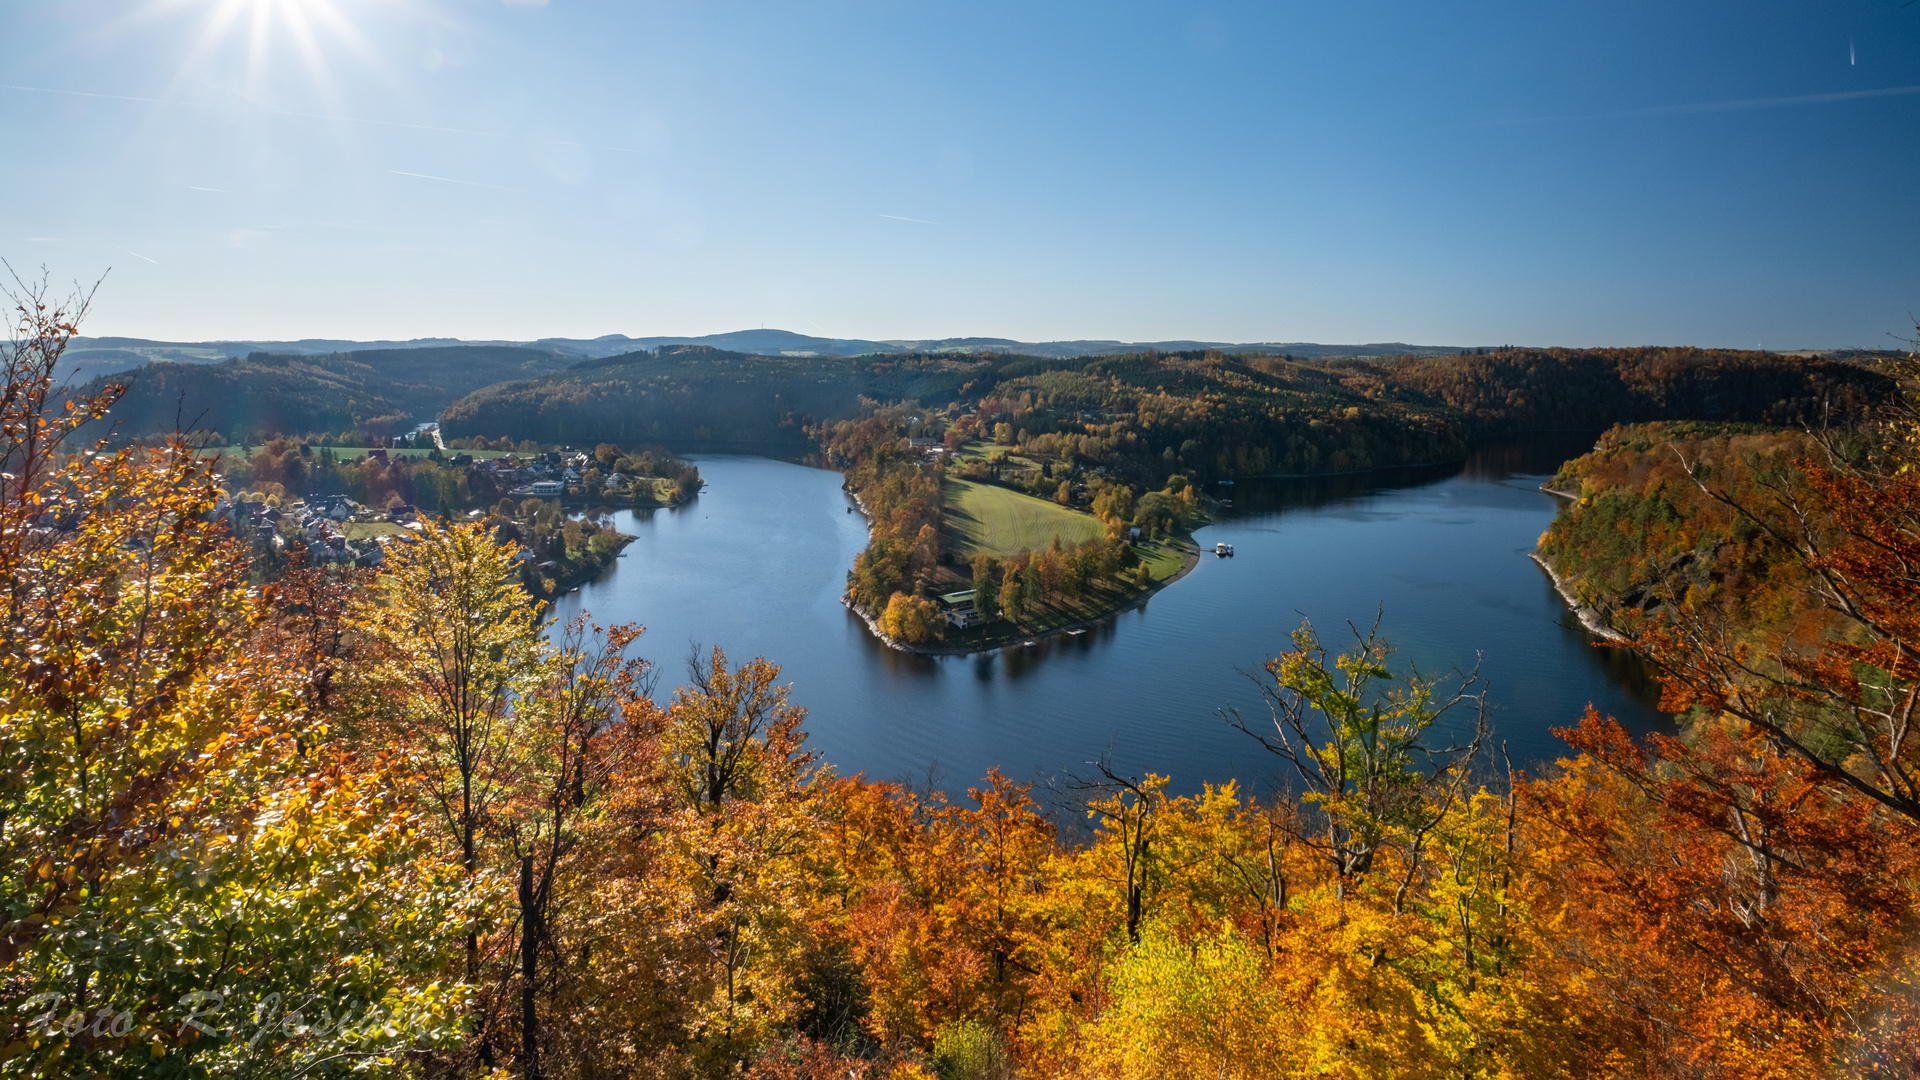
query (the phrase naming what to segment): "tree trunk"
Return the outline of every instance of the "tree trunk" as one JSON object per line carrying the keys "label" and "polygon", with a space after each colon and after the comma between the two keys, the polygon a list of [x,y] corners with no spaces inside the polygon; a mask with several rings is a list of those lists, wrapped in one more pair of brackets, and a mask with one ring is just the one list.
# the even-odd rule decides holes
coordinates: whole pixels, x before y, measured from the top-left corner
{"label": "tree trunk", "polygon": [[538,921],[534,903],[533,858],[525,855],[522,860],[519,895],[522,923],[521,961],[522,965],[522,991],[521,1046],[522,1074],[525,1080],[539,1080],[536,1019],[535,985],[538,939]]}

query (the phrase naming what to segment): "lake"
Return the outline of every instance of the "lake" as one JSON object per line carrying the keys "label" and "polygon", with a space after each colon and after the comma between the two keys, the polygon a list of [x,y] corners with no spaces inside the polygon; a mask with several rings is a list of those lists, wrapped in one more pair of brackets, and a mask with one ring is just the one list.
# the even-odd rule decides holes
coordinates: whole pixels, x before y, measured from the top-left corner
{"label": "lake", "polygon": [[635,621],[648,627],[636,650],[660,666],[662,701],[683,677],[690,646],[722,645],[733,662],[761,655],[781,665],[795,702],[808,710],[809,744],[840,772],[962,790],[994,766],[1021,780],[1080,770],[1106,752],[1121,769],[1167,773],[1179,792],[1235,777],[1262,790],[1278,775],[1279,760],[1219,718],[1223,707],[1265,717],[1260,695],[1246,674],[1289,645],[1288,635],[1306,616],[1329,644],[1351,640],[1346,623],[1370,624],[1378,612],[1399,661],[1430,672],[1481,667],[1495,730],[1518,767],[1548,764],[1566,750],[1549,729],[1575,723],[1590,702],[1637,732],[1664,726],[1650,680],[1635,657],[1594,645],[1527,554],[1554,516],[1556,500],[1537,489],[1565,460],[1590,448],[1594,436],[1554,434],[1481,446],[1464,465],[1303,480],[1250,480],[1211,489],[1232,503],[1195,536],[1204,548],[1226,540],[1235,557],[1205,556],[1188,576],[1087,634],[966,657],[924,658],[887,649],[839,602],[847,570],[866,539],[865,525],[835,473],[758,457],[696,457],[708,488],[685,507],[611,515],[614,527],[638,538],[603,576],[560,600],[555,614],[565,620],[584,608],[600,622]]}

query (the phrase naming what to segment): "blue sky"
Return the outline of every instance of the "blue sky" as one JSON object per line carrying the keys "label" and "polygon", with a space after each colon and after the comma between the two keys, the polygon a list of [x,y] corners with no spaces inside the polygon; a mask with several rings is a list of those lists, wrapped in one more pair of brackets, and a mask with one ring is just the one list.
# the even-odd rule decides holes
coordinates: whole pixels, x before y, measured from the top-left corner
{"label": "blue sky", "polygon": [[947,336],[1574,345],[1672,343],[1777,348],[1887,345],[1920,304],[1920,6],[1884,0],[1825,3],[1096,4],[867,2],[681,3],[471,0],[0,0],[6,168],[0,170],[0,257],[71,280],[112,270],[88,331],[174,339],[697,334],[760,326],[862,338]]}

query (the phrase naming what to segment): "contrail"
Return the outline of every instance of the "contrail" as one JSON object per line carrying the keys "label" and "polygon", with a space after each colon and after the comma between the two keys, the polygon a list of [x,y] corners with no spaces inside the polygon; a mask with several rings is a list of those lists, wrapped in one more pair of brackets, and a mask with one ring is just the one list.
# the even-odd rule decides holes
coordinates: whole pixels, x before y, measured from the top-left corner
{"label": "contrail", "polygon": [[157,265],[159,261],[128,249],[127,253],[144,260]]}
{"label": "contrail", "polygon": [[1496,126],[1586,120],[1701,114],[1825,104],[1864,99],[1920,94],[1920,84],[1879,89],[1769,98],[1757,98],[1649,107],[1607,112],[1518,119],[1489,122]]}
{"label": "contrail", "polygon": [[0,89],[6,89],[33,93],[56,94],[100,99],[162,104],[178,104],[167,100],[144,97],[87,92],[6,84],[0,84]]}
{"label": "contrail", "polygon": [[233,193],[225,189],[219,189],[207,187],[188,185],[189,190],[217,193]]}
{"label": "contrail", "polygon": [[426,179],[463,185],[487,188],[495,190],[509,191],[513,189],[482,183],[398,170],[388,170],[394,175]]}
{"label": "contrail", "polygon": [[940,223],[914,218],[888,214],[883,214],[877,215],[882,218],[933,225],[940,225]]}

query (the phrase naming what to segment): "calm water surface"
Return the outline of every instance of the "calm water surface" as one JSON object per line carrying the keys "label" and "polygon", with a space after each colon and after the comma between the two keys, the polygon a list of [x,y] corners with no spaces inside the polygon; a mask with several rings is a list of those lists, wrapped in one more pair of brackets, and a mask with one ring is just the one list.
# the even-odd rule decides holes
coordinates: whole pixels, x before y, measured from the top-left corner
{"label": "calm water surface", "polygon": [[839,474],[760,458],[698,457],[708,489],[691,504],[676,509],[614,515],[614,527],[639,538],[605,575],[562,600],[557,616],[588,610],[599,621],[638,621],[648,628],[637,649],[661,667],[663,699],[682,676],[690,645],[721,645],[735,662],[760,654],[781,665],[795,701],[809,710],[810,745],[842,773],[915,781],[960,790],[994,766],[1020,779],[1079,769],[1109,748],[1117,765],[1169,774],[1180,791],[1235,777],[1260,787],[1278,775],[1275,758],[1219,719],[1223,707],[1265,715],[1257,691],[1245,675],[1288,644],[1288,633],[1309,617],[1330,643],[1384,611],[1383,630],[1401,648],[1397,658],[1428,671],[1479,668],[1490,684],[1493,722],[1517,765],[1539,765],[1564,753],[1549,729],[1575,722],[1589,702],[1639,731],[1662,724],[1649,683],[1632,657],[1595,647],[1527,554],[1555,513],[1555,503],[1537,487],[1564,460],[1591,447],[1592,437],[1542,436],[1481,448],[1463,467],[1312,480],[1244,481],[1219,491],[1233,502],[1196,539],[1234,544],[1234,559],[1206,558],[1183,580],[1086,635],[969,657],[925,658],[886,650],[839,602],[846,571],[865,542],[865,523],[842,490]]}

